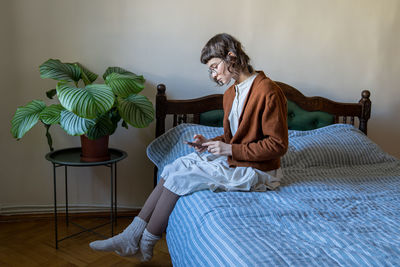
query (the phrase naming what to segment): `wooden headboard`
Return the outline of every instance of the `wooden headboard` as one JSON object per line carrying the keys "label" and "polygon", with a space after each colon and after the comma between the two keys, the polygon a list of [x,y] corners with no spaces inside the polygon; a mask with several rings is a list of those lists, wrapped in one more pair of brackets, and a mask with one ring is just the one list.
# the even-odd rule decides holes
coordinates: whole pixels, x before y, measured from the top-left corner
{"label": "wooden headboard", "polygon": [[[300,91],[293,87],[282,82],[276,81],[285,94],[287,99],[294,103],[309,114],[316,112],[325,112],[333,116],[333,123],[346,123],[355,124],[355,118],[358,118],[358,128],[367,135],[367,123],[370,117],[371,109],[370,92],[367,90],[362,91],[360,101],[353,103],[342,103],[333,101],[320,96],[310,97],[304,96]],[[208,111],[222,109],[223,95],[221,94],[208,95],[200,98],[184,100],[168,100],[166,94],[166,86],[162,84],[157,85],[156,108],[156,138],[165,132],[165,120],[167,114],[173,114],[173,127],[183,122],[200,123],[200,114]],[[187,119],[191,113],[191,121]]]}

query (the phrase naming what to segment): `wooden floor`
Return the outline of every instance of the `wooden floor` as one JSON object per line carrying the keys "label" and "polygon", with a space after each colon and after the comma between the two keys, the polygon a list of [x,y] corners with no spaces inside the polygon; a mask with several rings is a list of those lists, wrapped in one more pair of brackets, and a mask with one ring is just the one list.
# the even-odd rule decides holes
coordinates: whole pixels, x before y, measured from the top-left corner
{"label": "wooden floor", "polygon": [[[54,231],[54,221],[49,219],[0,222],[0,266],[172,266],[165,239],[165,235],[156,245],[153,258],[150,262],[142,263],[138,259],[121,257],[112,252],[98,252],[91,250],[88,244],[92,241],[103,238],[88,232],[83,233],[77,236],[63,241],[59,243],[59,248],[55,250]],[[67,229],[65,220],[59,219],[59,239],[63,237],[80,231],[80,228],[70,224]],[[93,227],[106,220],[104,219],[82,218],[73,218],[71,221],[78,223],[85,227]],[[115,234],[121,232],[132,220],[132,218],[118,218]],[[110,235],[110,224],[96,230],[105,235]]]}

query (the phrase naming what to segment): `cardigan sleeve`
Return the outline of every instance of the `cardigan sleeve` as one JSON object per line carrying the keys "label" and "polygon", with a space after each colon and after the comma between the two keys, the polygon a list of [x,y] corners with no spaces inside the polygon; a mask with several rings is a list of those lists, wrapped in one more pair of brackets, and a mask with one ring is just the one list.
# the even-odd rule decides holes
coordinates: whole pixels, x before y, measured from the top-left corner
{"label": "cardigan sleeve", "polygon": [[254,142],[243,144],[232,144],[232,159],[240,161],[251,161],[255,162],[260,161],[264,161],[278,158],[282,156],[286,153],[288,146],[287,112],[286,98],[275,92],[266,97],[266,107],[261,116],[261,123],[263,138]]}

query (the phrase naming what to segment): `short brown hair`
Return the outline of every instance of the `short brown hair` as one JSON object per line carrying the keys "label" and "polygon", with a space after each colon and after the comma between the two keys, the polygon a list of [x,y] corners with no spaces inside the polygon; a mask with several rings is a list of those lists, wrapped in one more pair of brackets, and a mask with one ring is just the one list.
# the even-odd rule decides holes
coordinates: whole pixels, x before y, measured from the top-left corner
{"label": "short brown hair", "polygon": [[[201,52],[201,58],[200,56],[201,63],[206,64],[210,59],[215,58],[220,58],[225,61],[228,65],[228,70],[233,73],[238,74],[242,71],[247,69],[251,74],[253,71],[253,67],[249,64],[250,60],[249,56],[245,53],[241,43],[237,39],[230,35],[226,33],[222,33],[216,35],[209,40],[203,48]],[[233,52],[236,56],[236,57],[228,55],[229,52]]]}

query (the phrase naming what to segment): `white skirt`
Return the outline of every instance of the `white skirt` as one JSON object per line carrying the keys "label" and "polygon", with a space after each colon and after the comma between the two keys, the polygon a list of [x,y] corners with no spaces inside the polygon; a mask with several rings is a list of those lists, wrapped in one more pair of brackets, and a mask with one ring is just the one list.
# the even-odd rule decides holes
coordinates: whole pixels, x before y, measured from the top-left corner
{"label": "white skirt", "polygon": [[227,156],[217,156],[209,153],[205,153],[200,156],[195,152],[177,159],[172,163],[166,166],[161,174],[161,178],[165,179],[164,187],[179,195],[185,195],[196,191],[208,189],[214,191],[218,190],[227,191],[265,191],[268,189],[272,190],[276,188],[280,185],[280,181],[282,177],[282,172],[280,168],[266,172],[261,171],[252,167],[242,167],[230,168],[227,162]]}

